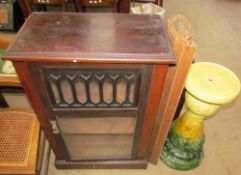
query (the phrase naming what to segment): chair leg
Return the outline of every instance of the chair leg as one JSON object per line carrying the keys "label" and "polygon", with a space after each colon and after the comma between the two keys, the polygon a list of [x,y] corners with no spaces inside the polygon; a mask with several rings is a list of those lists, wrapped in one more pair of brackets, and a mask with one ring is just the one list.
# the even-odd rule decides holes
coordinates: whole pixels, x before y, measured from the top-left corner
{"label": "chair leg", "polygon": [[154,0],[157,1],[157,5],[161,6],[162,8],[163,6],[163,0],[159,0],[159,2],[158,4],[158,0]]}
{"label": "chair leg", "polygon": [[61,4],[62,8],[61,10],[63,11],[61,12],[66,12],[67,10],[67,2],[66,4],[65,0],[62,0],[62,6]]}
{"label": "chair leg", "polygon": [[32,9],[28,1],[29,0],[23,0],[22,4],[23,4],[25,12],[24,13],[24,14],[28,15],[24,17],[27,18],[30,14],[32,11]]}
{"label": "chair leg", "polygon": [[74,0],[75,6],[77,12],[84,12],[85,10],[82,5],[80,1],[82,0]]}
{"label": "chair leg", "polygon": [[7,102],[1,92],[0,93],[0,107],[3,108],[8,108],[9,106]]}
{"label": "chair leg", "polygon": [[117,13],[118,8],[117,5],[118,5],[116,0],[113,0],[112,8],[112,12],[115,13]]}

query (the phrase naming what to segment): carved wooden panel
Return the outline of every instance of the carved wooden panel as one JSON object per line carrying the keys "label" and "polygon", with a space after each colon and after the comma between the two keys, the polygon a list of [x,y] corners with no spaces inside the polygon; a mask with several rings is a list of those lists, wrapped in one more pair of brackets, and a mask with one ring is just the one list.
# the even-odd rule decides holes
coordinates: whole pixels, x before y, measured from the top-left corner
{"label": "carved wooden panel", "polygon": [[72,69],[68,70],[46,69],[45,72],[45,78],[51,100],[53,107],[58,108],[77,108],[89,108],[93,107],[97,108],[110,107],[136,107],[137,103],[137,99],[139,91],[139,86],[141,74],[140,70],[108,70],[108,71],[96,69],[97,70],[86,70]]}

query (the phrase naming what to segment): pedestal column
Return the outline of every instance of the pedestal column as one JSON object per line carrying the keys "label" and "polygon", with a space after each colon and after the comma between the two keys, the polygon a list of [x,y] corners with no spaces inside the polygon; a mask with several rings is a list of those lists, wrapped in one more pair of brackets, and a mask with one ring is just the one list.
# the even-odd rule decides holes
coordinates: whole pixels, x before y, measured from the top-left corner
{"label": "pedestal column", "polygon": [[213,115],[220,107],[222,105],[229,103],[237,97],[240,91],[240,82],[236,75],[228,69],[220,65],[212,63],[202,62],[204,63],[199,63],[193,64],[187,78],[185,85],[186,90],[185,97],[186,104],[188,108],[186,112],[180,117],[174,121],[170,130],[163,149],[161,156],[162,161],[169,166],[176,169],[185,170],[191,169],[197,167],[200,163],[202,159],[204,154],[203,150],[204,138],[204,133],[203,129],[204,121],[205,117]]}

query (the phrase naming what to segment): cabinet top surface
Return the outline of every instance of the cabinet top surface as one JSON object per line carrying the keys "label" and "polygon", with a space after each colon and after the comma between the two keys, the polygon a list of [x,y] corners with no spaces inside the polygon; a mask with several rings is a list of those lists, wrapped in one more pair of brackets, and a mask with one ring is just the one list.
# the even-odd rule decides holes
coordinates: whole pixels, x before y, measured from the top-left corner
{"label": "cabinet top surface", "polygon": [[57,13],[39,12],[37,13],[33,13],[26,21],[24,25],[18,33],[15,40],[5,53],[4,58],[16,61],[35,61],[68,62],[122,62],[131,62],[136,63],[140,62],[145,63],[174,63],[175,60],[172,54],[170,45],[163,21],[157,16],[140,15],[96,13]]}

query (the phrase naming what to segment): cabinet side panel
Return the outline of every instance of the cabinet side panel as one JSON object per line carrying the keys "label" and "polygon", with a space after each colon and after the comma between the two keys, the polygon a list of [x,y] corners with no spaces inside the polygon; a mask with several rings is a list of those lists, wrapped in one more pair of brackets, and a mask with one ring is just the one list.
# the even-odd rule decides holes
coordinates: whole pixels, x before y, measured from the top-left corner
{"label": "cabinet side panel", "polygon": [[145,115],[147,101],[146,100],[148,97],[148,91],[150,90],[149,88],[151,81],[151,76],[153,68],[153,65],[146,65],[144,66],[143,67],[143,71],[141,79],[139,82],[138,86],[140,90],[140,92],[137,98],[138,103],[137,120],[136,128],[135,133],[135,141],[133,145],[133,158],[136,159],[145,159],[147,155],[143,155],[141,158],[139,155],[139,151],[140,151],[142,146],[141,143],[142,132],[144,123],[144,119]]}
{"label": "cabinet side panel", "polygon": [[64,154],[60,147],[59,148],[60,143],[57,142],[57,136],[52,133],[52,130],[50,122],[48,120],[44,104],[36,86],[36,83],[33,81],[31,73],[28,67],[28,64],[24,62],[14,62],[14,66],[24,89],[28,98],[31,103],[32,106],[36,113],[41,124],[41,126],[44,130],[47,138],[55,154],[57,159],[64,159]]}
{"label": "cabinet side panel", "polygon": [[158,110],[157,119],[153,131],[152,138],[152,142],[150,145],[150,163],[156,164],[158,160],[165,141],[165,139],[168,133],[169,128],[173,119],[181,94],[183,90],[186,77],[193,60],[193,57],[196,51],[195,45],[193,42],[191,46],[187,46],[183,43],[177,40],[175,44],[174,50],[178,53],[177,56],[178,61],[176,66],[170,67],[167,75],[167,79],[164,90],[164,94],[161,100],[160,105]]}
{"label": "cabinet side panel", "polygon": [[149,89],[148,98],[146,104],[146,108],[143,125],[140,144],[141,145],[138,156],[143,159],[147,154],[147,150],[150,143],[151,137],[152,132],[157,113],[158,109],[158,108],[162,94],[164,85],[167,72],[168,65],[154,65],[153,68],[151,82]]}

